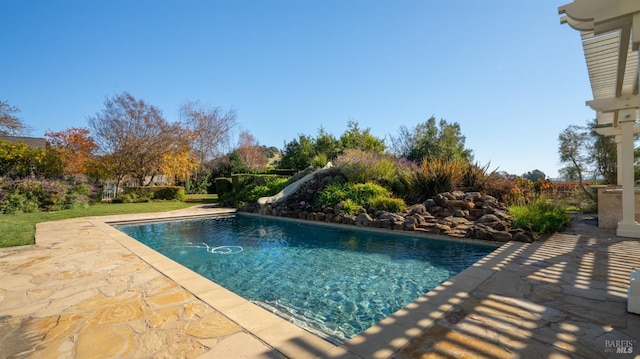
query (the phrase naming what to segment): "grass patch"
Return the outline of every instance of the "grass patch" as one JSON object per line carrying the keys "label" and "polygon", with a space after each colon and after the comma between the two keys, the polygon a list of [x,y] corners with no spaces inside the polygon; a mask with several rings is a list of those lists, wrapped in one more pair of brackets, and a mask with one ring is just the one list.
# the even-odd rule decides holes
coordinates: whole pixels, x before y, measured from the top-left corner
{"label": "grass patch", "polygon": [[163,201],[144,203],[97,203],[85,208],[77,208],[54,212],[30,213],[10,215],[0,215],[0,247],[8,247],[34,244],[35,234],[35,225],[38,223],[80,217],[159,212],[171,211],[186,208],[198,204],[217,203],[217,195],[187,195],[185,202],[171,201]]}

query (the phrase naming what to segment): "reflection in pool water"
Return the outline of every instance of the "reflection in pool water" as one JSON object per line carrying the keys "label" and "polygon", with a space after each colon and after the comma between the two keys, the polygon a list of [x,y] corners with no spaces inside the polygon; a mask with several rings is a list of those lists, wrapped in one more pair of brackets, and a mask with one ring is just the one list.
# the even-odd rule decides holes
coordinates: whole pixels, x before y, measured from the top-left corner
{"label": "reflection in pool water", "polygon": [[449,241],[394,234],[385,232],[361,230],[351,227],[324,226],[306,222],[242,215],[222,217],[119,226],[120,230],[161,253],[243,297],[290,319],[297,324],[334,340],[344,340],[352,337],[400,309],[493,251],[496,246],[458,241]]}

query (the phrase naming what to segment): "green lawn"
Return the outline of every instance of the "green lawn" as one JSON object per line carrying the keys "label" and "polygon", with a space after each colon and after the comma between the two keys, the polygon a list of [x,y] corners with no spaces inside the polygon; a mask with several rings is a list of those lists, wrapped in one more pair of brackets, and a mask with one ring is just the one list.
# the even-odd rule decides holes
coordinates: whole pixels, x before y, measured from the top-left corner
{"label": "green lawn", "polygon": [[217,202],[217,195],[188,195],[185,202],[174,202],[170,201],[162,202],[138,203],[120,203],[116,204],[106,203],[98,203],[91,205],[87,208],[80,208],[48,213],[34,213],[11,215],[0,215],[0,247],[7,247],[34,244],[35,226],[37,223],[79,217],[156,212],[162,212],[180,209],[203,203],[213,203]]}

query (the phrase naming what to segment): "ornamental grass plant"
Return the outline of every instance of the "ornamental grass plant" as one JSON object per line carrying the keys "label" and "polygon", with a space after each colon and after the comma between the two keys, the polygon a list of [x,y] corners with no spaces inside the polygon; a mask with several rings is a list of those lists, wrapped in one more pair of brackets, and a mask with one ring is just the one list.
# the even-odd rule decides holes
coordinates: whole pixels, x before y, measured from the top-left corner
{"label": "ornamental grass plant", "polygon": [[421,202],[437,194],[451,191],[456,189],[462,184],[462,180],[464,176],[464,167],[462,163],[456,161],[440,160],[424,160],[418,164],[414,164],[411,168],[410,183],[411,199],[416,202]]}
{"label": "ornamental grass plant", "polygon": [[358,183],[375,182],[400,196],[406,193],[409,173],[410,163],[405,159],[401,159],[388,155],[384,155],[369,151],[364,151],[357,149],[348,149],[338,156],[334,162],[335,167],[339,168],[349,182]]}
{"label": "ornamental grass plant", "polygon": [[571,220],[571,216],[563,206],[546,201],[543,197],[540,197],[529,204],[519,205],[514,205],[509,208],[514,227],[523,229],[529,231],[536,236],[563,231],[569,224]]}

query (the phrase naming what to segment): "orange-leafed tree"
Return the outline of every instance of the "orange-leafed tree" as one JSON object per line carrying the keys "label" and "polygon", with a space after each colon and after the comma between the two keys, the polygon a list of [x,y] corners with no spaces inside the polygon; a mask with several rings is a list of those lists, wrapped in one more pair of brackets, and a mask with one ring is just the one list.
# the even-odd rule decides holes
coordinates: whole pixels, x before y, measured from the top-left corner
{"label": "orange-leafed tree", "polygon": [[98,147],[90,133],[89,129],[72,127],[65,130],[56,132],[49,130],[45,133],[52,150],[62,159],[65,173],[67,175],[87,174],[88,167],[88,163],[93,160]]}
{"label": "orange-leafed tree", "polygon": [[199,162],[197,156],[192,147],[192,143],[194,135],[190,131],[176,126],[174,132],[174,140],[164,153],[159,169],[159,173],[176,182],[184,181],[190,177],[194,171],[199,166]]}

